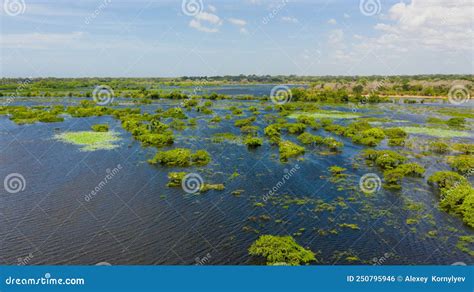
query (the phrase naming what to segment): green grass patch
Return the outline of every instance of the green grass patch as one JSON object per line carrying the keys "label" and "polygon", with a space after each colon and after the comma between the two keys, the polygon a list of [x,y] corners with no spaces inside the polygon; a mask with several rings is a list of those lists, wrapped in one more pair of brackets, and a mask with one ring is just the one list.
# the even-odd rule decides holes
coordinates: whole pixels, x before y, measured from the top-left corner
{"label": "green grass patch", "polygon": [[316,112],[308,113],[304,112],[300,113],[296,112],[289,115],[288,118],[292,119],[296,119],[302,116],[319,119],[323,118],[338,119],[353,119],[358,118],[361,116],[360,115],[352,113],[343,112],[337,111],[322,111],[320,112]]}
{"label": "green grass patch", "polygon": [[115,132],[105,132],[83,131],[78,132],[67,132],[55,135],[55,139],[57,139],[62,142],[76,145],[81,146],[80,149],[82,151],[110,150],[117,148],[119,144],[115,143],[121,139],[118,136]]}
{"label": "green grass patch", "polygon": [[452,130],[446,129],[433,128],[425,127],[398,127],[401,129],[410,134],[419,134],[436,137],[441,138],[467,137],[469,137],[472,135],[470,133],[463,131]]}

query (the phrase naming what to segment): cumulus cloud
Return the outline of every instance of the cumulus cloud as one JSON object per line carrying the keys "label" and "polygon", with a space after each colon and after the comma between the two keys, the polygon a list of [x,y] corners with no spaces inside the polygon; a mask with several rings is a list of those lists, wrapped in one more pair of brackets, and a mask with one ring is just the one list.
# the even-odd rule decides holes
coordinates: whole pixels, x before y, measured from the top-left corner
{"label": "cumulus cloud", "polygon": [[292,23],[298,23],[298,19],[294,17],[286,16],[285,16],[281,18],[282,21]]}
{"label": "cumulus cloud", "polygon": [[388,47],[404,51],[411,45],[415,44],[426,49],[437,50],[472,50],[472,45],[473,27],[474,23],[472,15],[473,11],[473,4],[472,0],[434,0],[426,1],[414,0],[408,4],[402,2],[394,5],[389,9],[387,21],[378,23],[373,27],[381,33],[378,37],[367,39],[370,45],[380,48],[384,47]]}
{"label": "cumulus cloud", "polygon": [[219,31],[219,26],[223,24],[221,23],[223,22],[220,18],[220,17],[215,14],[203,11],[198,14],[189,22],[189,26],[197,30],[208,33],[214,33]]}
{"label": "cumulus cloud", "polygon": [[333,18],[328,20],[328,24],[334,25],[337,24],[337,21]]}
{"label": "cumulus cloud", "polygon": [[229,22],[235,25],[240,26],[244,26],[248,23],[245,20],[233,18],[228,18]]}

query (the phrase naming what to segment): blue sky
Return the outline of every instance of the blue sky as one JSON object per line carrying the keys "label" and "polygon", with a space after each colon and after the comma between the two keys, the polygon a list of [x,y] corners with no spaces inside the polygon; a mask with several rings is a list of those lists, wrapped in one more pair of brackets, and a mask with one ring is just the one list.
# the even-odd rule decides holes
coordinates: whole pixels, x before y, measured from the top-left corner
{"label": "blue sky", "polygon": [[371,75],[459,73],[473,74],[474,40],[473,25],[474,5],[471,0],[388,1],[382,0],[250,0],[233,1],[190,0],[134,1],[112,0],[62,1],[2,0],[1,11],[1,77],[79,77],[83,76],[138,77],[195,76],[251,74],[290,75]]}

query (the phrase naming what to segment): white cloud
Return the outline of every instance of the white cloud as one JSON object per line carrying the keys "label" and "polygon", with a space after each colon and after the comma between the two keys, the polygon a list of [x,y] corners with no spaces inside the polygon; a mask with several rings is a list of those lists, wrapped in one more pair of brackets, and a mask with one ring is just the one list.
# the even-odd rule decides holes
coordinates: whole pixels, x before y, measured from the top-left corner
{"label": "white cloud", "polygon": [[218,10],[217,9],[216,7],[212,5],[208,5],[208,8],[210,12],[214,13]]}
{"label": "white cloud", "polygon": [[345,14],[344,12],[343,17],[346,19],[350,18],[350,15],[346,13]]}
{"label": "white cloud", "polygon": [[299,22],[297,18],[291,17],[289,16],[285,16],[281,18],[281,20],[286,22],[293,23],[297,23]]}
{"label": "white cloud", "polygon": [[328,20],[328,24],[334,25],[337,24],[337,21],[333,18]]}
{"label": "white cloud", "polygon": [[239,26],[244,26],[248,23],[245,20],[233,18],[229,18],[228,21],[233,24]]}
{"label": "white cloud", "polygon": [[340,45],[343,43],[344,33],[341,29],[336,29],[329,32],[328,43],[332,45]]}
{"label": "white cloud", "polygon": [[370,45],[379,48],[388,47],[402,51],[406,51],[411,46],[420,46],[426,49],[437,50],[473,50],[473,45],[472,40],[474,23],[473,19],[473,4],[472,0],[441,0],[419,1],[412,0],[410,4],[398,3],[394,5],[389,9],[387,23],[378,23],[373,27],[382,34],[375,38],[368,38]]}
{"label": "white cloud", "polygon": [[[206,12],[201,12],[195,16],[189,23],[189,26],[197,30],[208,33],[215,33],[219,31],[218,27],[224,22],[220,19],[220,17],[215,14]],[[208,26],[204,25],[205,22]]]}
{"label": "white cloud", "polygon": [[244,27],[240,28],[239,31],[240,33],[245,35],[248,34],[248,30]]}
{"label": "white cloud", "polygon": [[51,48],[77,45],[79,41],[83,38],[84,34],[83,32],[74,32],[70,33],[36,33],[14,34],[4,34],[0,40],[0,46],[3,48],[15,48],[38,49],[51,49]]}

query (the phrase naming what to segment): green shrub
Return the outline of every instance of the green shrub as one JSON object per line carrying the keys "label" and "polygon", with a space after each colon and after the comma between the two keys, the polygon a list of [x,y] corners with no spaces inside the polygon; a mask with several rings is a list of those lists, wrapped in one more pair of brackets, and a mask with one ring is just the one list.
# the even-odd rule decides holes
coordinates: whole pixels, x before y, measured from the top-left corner
{"label": "green shrub", "polygon": [[452,147],[453,150],[461,152],[465,154],[474,154],[474,144],[468,144],[456,143],[458,144],[454,144]]}
{"label": "green shrub", "polygon": [[291,134],[296,134],[304,132],[305,128],[306,130],[306,125],[302,123],[286,123],[284,126],[288,131]]}
{"label": "green shrub", "polygon": [[337,140],[331,137],[327,137],[323,139],[323,144],[327,146],[329,148],[334,151],[337,151],[344,146],[344,143]]}
{"label": "green shrub", "polygon": [[235,126],[238,127],[248,126],[252,124],[256,119],[255,117],[249,117],[251,118],[247,118],[238,120],[237,119],[234,123]]}
{"label": "green shrub", "polygon": [[311,251],[297,244],[295,240],[290,236],[282,236],[262,235],[253,243],[249,249],[249,254],[255,256],[263,256],[266,260],[266,265],[289,265],[294,266],[308,263],[316,260],[315,254]]}
{"label": "green shrub", "polygon": [[385,170],[388,169],[392,169],[396,167],[405,161],[406,161],[406,157],[401,155],[396,152],[389,150],[379,150],[367,149],[362,152],[362,156],[366,159],[374,162],[378,166]]}
{"label": "green shrub", "polygon": [[474,189],[470,184],[466,178],[454,172],[448,171],[441,171],[433,174],[428,181],[431,184],[436,184],[440,191],[440,207],[447,212],[461,216],[464,222],[471,227],[474,227]]}
{"label": "green shrub", "polygon": [[457,155],[459,156],[454,156],[448,157],[448,164],[455,170],[461,174],[467,175],[471,175],[474,171],[474,156],[470,155]]}
{"label": "green shrub", "polygon": [[304,154],[305,150],[305,148],[289,141],[282,141],[278,143],[280,144],[279,145],[280,161],[284,162],[288,161],[288,158]]}
{"label": "green shrub", "polygon": [[423,167],[416,163],[405,163],[407,164],[402,164],[393,169],[388,169],[384,171],[384,175],[385,187],[397,189],[401,188],[400,184],[403,178],[407,176],[416,176],[420,177],[424,175],[425,171],[424,167]]}
{"label": "green shrub", "polygon": [[439,141],[434,141],[429,144],[429,148],[432,152],[441,154],[445,153],[449,151],[449,145],[443,142]]}
{"label": "green shrub", "polygon": [[347,170],[348,169],[338,166],[331,166],[329,169],[329,170],[333,176],[337,176],[342,174],[343,172]]}
{"label": "green shrub", "polygon": [[91,129],[96,132],[108,132],[109,130],[109,126],[106,124],[96,124],[91,126]]}
{"label": "green shrub", "polygon": [[187,173],[185,172],[172,172],[168,173],[168,180],[169,180],[167,184],[168,187],[181,187],[182,181],[184,177],[185,177]]}
{"label": "green shrub", "polygon": [[250,148],[254,148],[262,145],[263,143],[263,139],[257,137],[253,137],[249,136],[244,139],[244,144],[248,146]]}
{"label": "green shrub", "polygon": [[174,136],[171,134],[173,133],[169,131],[164,134],[153,134],[155,133],[147,134],[142,134],[138,136],[136,136],[136,139],[140,141],[145,146],[149,146],[162,147],[166,146],[171,145],[174,143]]}
{"label": "green shrub", "polygon": [[452,188],[457,185],[462,184],[464,184],[463,185],[467,183],[467,179],[459,174],[455,172],[449,171],[438,171],[433,174],[433,175],[429,177],[428,182],[428,183],[437,185],[439,189],[448,189]]}
{"label": "green shrub", "polygon": [[324,138],[320,136],[309,134],[311,133],[305,132],[301,134],[296,138],[303,144],[319,144],[317,145],[323,144]]}
{"label": "green shrub", "polygon": [[153,159],[149,160],[149,163],[154,164],[160,164],[168,166],[174,166],[185,167],[193,165],[207,165],[210,161],[210,156],[208,152],[204,150],[199,150],[194,153],[192,153],[190,149],[182,148],[178,148],[166,151],[158,152]]}

